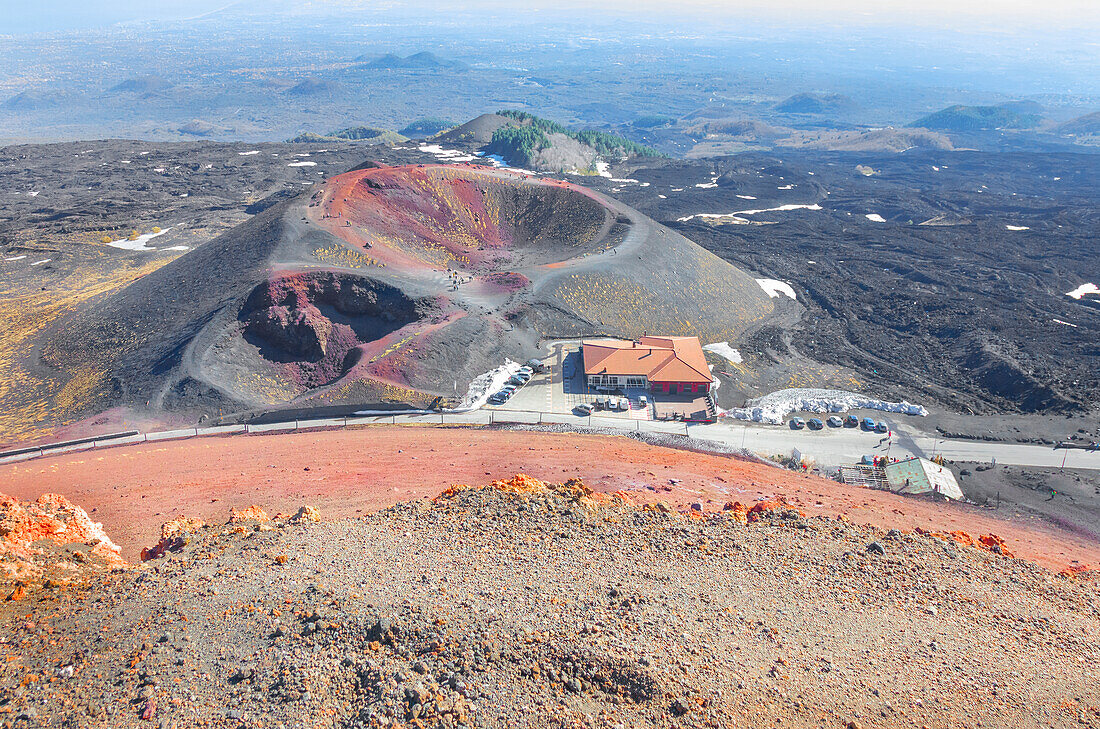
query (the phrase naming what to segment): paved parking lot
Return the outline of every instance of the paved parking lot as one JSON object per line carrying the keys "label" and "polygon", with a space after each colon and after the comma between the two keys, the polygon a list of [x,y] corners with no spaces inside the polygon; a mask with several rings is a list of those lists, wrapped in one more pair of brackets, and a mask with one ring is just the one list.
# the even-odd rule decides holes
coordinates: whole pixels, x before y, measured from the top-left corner
{"label": "paved parking lot", "polygon": [[[580,403],[594,404],[597,394],[587,390],[580,353],[575,346],[571,347],[566,344],[554,345],[554,352],[543,360],[550,372],[536,375],[503,404],[488,407],[493,410],[510,411],[525,411],[562,414],[571,414]],[[598,410],[599,417],[612,419],[643,420],[652,419],[652,406],[642,408],[639,397],[643,392],[629,393],[631,407],[628,411],[612,410]],[[567,372],[572,376],[564,377]]]}

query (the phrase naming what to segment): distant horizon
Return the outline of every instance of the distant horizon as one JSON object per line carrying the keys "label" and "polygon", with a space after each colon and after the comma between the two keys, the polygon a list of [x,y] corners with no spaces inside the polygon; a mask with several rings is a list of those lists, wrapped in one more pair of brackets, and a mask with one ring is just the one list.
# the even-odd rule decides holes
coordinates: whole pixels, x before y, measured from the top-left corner
{"label": "distant horizon", "polygon": [[[563,13],[589,13],[595,16],[628,14],[633,20],[694,23],[703,20],[734,24],[739,21],[770,22],[802,26],[817,23],[919,27],[927,29],[991,32],[1061,31],[1076,34],[1100,24],[1100,6],[1093,0],[1053,0],[1039,5],[1028,0],[988,0],[963,4],[950,0],[926,0],[917,6],[900,0],[838,0],[824,4],[810,0],[741,0],[734,5],[713,0],[680,0],[673,6],[666,0],[611,0],[595,4],[578,0],[533,0],[524,4],[518,17],[528,16],[535,22],[540,14],[559,16]],[[239,15],[261,17],[278,14],[324,17],[333,15],[431,12],[439,4],[428,0],[381,3],[358,0],[273,0],[261,3],[256,0],[158,0],[156,4],[140,0],[44,0],[33,5],[8,8],[0,34],[9,35],[103,29],[125,23],[187,20],[223,10]],[[516,4],[502,0],[479,0],[462,8],[465,13],[516,13]]]}

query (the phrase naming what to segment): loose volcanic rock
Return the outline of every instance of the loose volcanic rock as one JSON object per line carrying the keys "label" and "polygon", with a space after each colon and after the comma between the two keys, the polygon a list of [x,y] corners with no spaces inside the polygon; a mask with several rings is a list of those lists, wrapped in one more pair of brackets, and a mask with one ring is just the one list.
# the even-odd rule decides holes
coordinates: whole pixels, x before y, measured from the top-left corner
{"label": "loose volcanic rock", "polygon": [[[62,568],[75,575],[91,567],[108,568],[125,566],[120,548],[111,541],[99,523],[93,522],[85,511],[69,502],[65,497],[55,494],[45,494],[32,503],[26,503],[0,493],[0,579],[19,580],[35,579]],[[88,567],[76,567],[85,563]]]}
{"label": "loose volcanic rock", "polygon": [[[44,591],[29,614],[25,603],[0,602],[0,633],[19,655],[0,664],[0,710],[8,720],[63,726],[139,727],[156,720],[168,726],[313,726],[386,728],[687,726],[972,726],[1089,725],[1100,719],[1092,688],[1100,677],[1100,583],[1067,576],[941,535],[886,531],[819,516],[803,517],[780,501],[759,509],[754,523],[736,517],[745,507],[688,517],[667,507],[637,507],[578,482],[548,483],[522,474],[481,487],[453,486],[435,498],[404,503],[362,518],[322,522],[277,518],[269,529],[188,525],[189,540],[147,569],[105,575],[101,582]],[[867,544],[882,544],[884,554],[866,554]]]}

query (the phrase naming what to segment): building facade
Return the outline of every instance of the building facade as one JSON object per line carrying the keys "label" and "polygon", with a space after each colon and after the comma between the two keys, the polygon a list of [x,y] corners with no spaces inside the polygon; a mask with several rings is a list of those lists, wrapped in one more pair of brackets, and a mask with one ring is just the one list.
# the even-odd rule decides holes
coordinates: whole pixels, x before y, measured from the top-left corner
{"label": "building facade", "polygon": [[644,389],[655,393],[676,394],[704,394],[709,392],[713,379],[697,337],[666,337],[644,336],[637,340],[595,340],[582,342],[582,352],[586,381],[590,389],[597,391]]}

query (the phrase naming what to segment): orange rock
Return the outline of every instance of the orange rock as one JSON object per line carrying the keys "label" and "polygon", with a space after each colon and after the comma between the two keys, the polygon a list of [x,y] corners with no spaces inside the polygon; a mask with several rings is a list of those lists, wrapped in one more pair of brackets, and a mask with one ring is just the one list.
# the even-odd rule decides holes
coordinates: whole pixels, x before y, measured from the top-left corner
{"label": "orange rock", "polygon": [[968,533],[961,531],[953,531],[949,534],[954,541],[964,546],[973,547],[975,543],[972,537]]}
{"label": "orange rock", "polygon": [[17,601],[22,599],[27,595],[24,585],[17,585],[13,591],[4,599],[7,601]]}
{"label": "orange rock", "polygon": [[161,529],[161,538],[158,544],[152,548],[144,548],[141,553],[142,562],[161,557],[168,551],[177,551],[186,545],[189,535],[204,527],[205,523],[201,520],[187,517],[181,517],[162,524]]}
{"label": "orange rock", "polygon": [[547,492],[547,484],[539,480],[524,474],[517,474],[510,479],[505,481],[494,481],[489,487],[508,493],[521,494],[539,494]]}
{"label": "orange rock", "polygon": [[77,544],[91,546],[90,551],[85,551],[85,556],[96,557],[109,567],[126,566],[120,555],[121,549],[112,542],[103,530],[101,524],[92,521],[84,510],[74,505],[64,497],[56,494],[45,494],[34,502],[23,502],[0,493],[0,554],[9,557],[0,569],[11,577],[18,576],[22,578],[38,576],[48,565],[43,565],[44,551],[33,545],[38,542],[47,541],[58,545]]}
{"label": "orange rock", "polygon": [[[780,510],[791,510],[795,508],[784,499],[781,498],[773,501],[765,501],[759,502],[749,509],[747,515],[747,521],[751,523],[759,520],[765,513]],[[803,512],[796,510],[800,516],[804,516]]]}
{"label": "orange rock", "polygon": [[291,523],[295,523],[320,522],[321,520],[319,511],[315,508],[307,505],[308,506],[302,506],[294,516],[290,519]]}
{"label": "orange rock", "polygon": [[267,522],[271,520],[266,513],[260,506],[252,505],[241,510],[234,508],[231,509],[228,524],[239,523],[247,521]]}
{"label": "orange rock", "polygon": [[1006,557],[1013,557],[1014,555],[1007,547],[1006,542],[1000,537],[994,534],[989,534],[985,535],[981,535],[977,547],[1000,554]]}
{"label": "orange rock", "polygon": [[743,524],[748,522],[748,511],[746,507],[739,502],[728,502],[723,506],[723,510],[727,515],[727,516]]}
{"label": "orange rock", "polygon": [[631,506],[636,505],[631,495],[627,491],[621,490],[617,490],[612,495],[620,501],[627,506]]}

